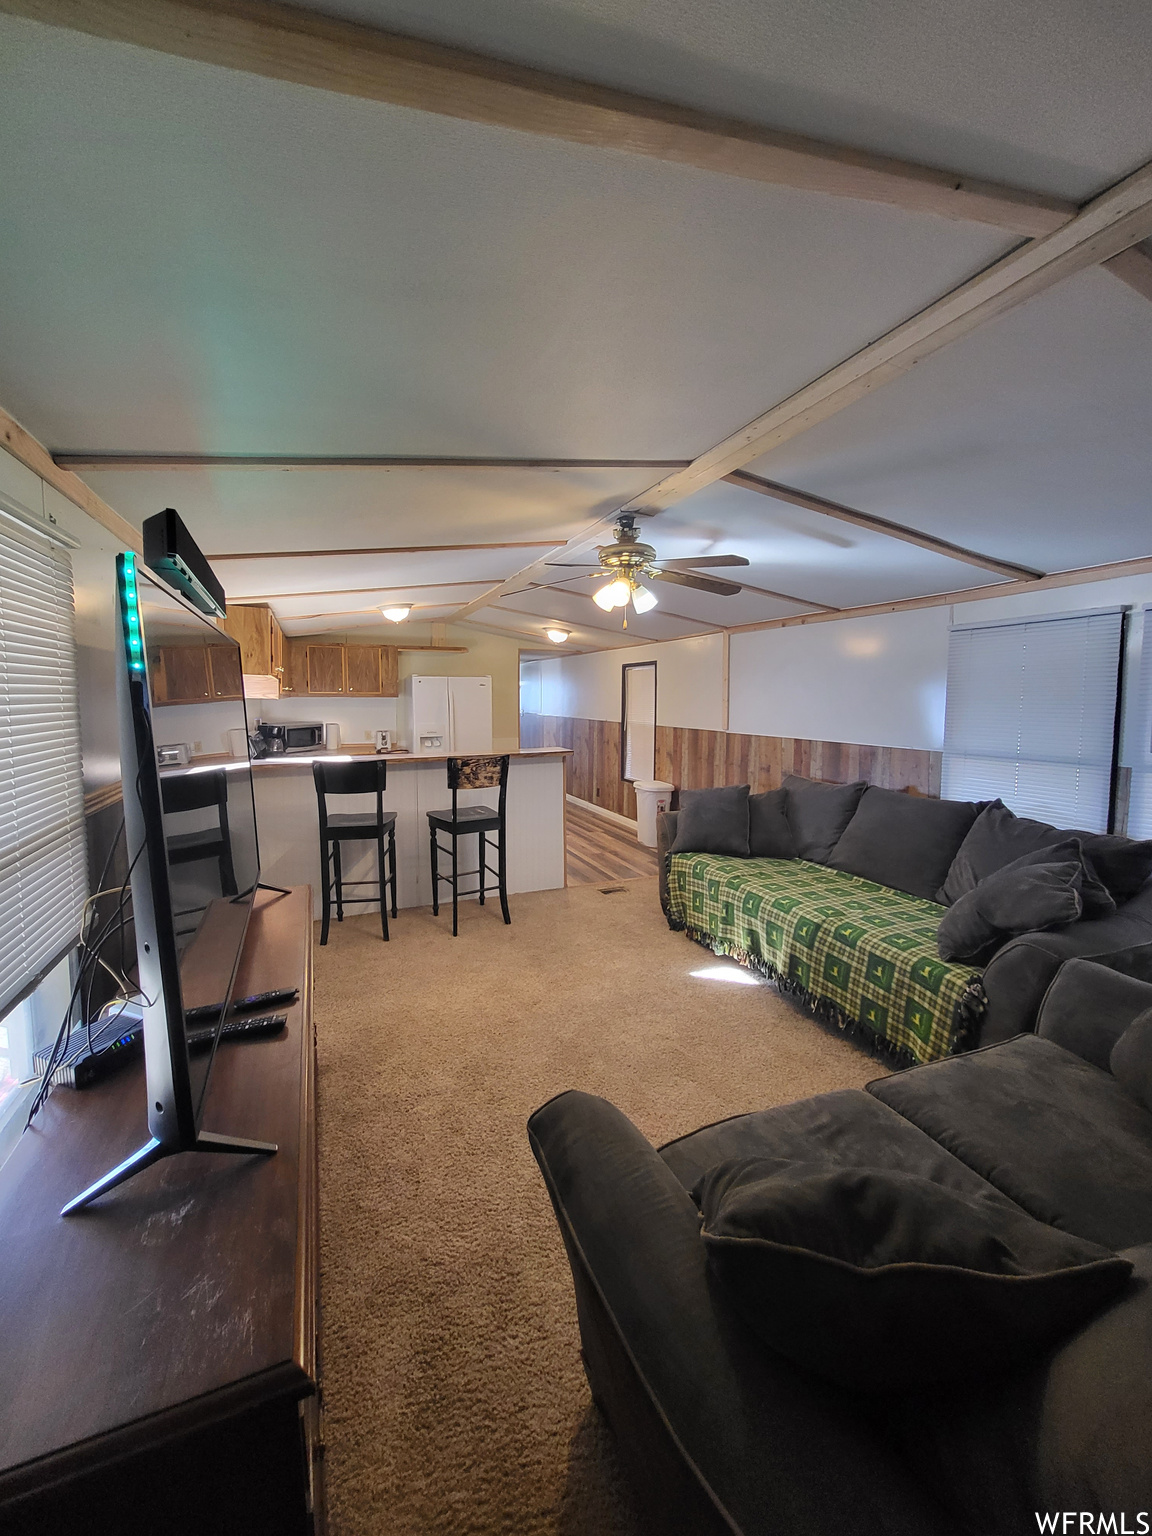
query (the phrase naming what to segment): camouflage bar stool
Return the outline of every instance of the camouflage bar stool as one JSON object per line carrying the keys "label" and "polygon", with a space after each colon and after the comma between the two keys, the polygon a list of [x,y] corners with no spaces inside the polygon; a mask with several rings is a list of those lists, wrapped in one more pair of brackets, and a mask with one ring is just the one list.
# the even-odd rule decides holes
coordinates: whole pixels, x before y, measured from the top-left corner
{"label": "camouflage bar stool", "polygon": [[[458,900],[460,895],[478,894],[481,906],[485,904],[486,874],[495,875],[505,925],[511,922],[507,900],[506,805],[509,756],[452,757],[447,760],[447,781],[452,797],[451,810],[428,812],[434,915],[439,915],[439,886],[442,881],[452,887],[453,937],[458,935]],[[459,838],[478,833],[478,888],[460,891],[457,856]],[[457,806],[459,789],[499,788],[498,807],[494,810],[487,806]],[[440,874],[439,859],[441,855],[451,859],[451,874]],[[451,848],[441,847],[437,837],[441,831],[451,836]],[[490,848],[497,853],[497,866],[494,870],[486,861]],[[494,846],[488,842],[488,833],[496,833]]]}

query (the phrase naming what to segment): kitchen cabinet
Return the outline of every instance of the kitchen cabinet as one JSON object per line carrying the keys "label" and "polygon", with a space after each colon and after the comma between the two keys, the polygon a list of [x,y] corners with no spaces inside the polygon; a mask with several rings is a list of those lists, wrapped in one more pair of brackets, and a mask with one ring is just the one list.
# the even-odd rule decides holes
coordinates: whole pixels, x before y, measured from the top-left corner
{"label": "kitchen cabinet", "polygon": [[245,675],[282,677],[284,670],[284,634],[275,616],[267,605],[232,605],[220,626],[240,645],[241,669]]}
{"label": "kitchen cabinet", "polygon": [[286,637],[283,641],[283,694],[287,696],[347,697],[396,697],[398,693],[398,653],[394,646],[337,643],[322,637]]}
{"label": "kitchen cabinet", "polygon": [[162,647],[149,658],[153,700],[156,705],[203,702],[220,699],[238,699],[242,697],[242,679],[237,653],[229,646],[186,645]]}

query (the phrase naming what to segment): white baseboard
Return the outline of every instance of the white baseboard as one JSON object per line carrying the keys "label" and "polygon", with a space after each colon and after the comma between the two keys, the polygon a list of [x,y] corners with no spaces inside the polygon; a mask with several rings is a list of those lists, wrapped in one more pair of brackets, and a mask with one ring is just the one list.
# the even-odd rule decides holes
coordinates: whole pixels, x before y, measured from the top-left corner
{"label": "white baseboard", "polygon": [[570,794],[565,797],[571,803],[626,828],[635,833],[638,825],[636,820],[627,818],[600,806]]}

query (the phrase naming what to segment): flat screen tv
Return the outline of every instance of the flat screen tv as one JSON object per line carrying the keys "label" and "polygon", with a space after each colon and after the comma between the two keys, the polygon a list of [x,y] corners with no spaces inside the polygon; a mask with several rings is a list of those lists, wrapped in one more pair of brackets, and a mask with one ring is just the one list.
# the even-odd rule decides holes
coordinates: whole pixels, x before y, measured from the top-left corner
{"label": "flat screen tv", "polygon": [[[125,829],[129,862],[144,1042],[149,1138],[136,1152],[63,1207],[69,1215],[164,1156],[180,1152],[275,1153],[276,1145],[213,1132],[202,1127],[205,1093],[222,1025],[227,1016],[260,872],[252,777],[249,759],[230,756],[230,741],[248,739],[238,644],[216,624],[140,570],[132,553],[117,557],[117,687]],[[187,762],[171,761],[184,753],[157,753],[171,738],[166,701],[174,697],[192,702],[196,754]],[[188,1029],[203,1033],[206,1025],[216,1026],[210,1038],[190,1049]]]}

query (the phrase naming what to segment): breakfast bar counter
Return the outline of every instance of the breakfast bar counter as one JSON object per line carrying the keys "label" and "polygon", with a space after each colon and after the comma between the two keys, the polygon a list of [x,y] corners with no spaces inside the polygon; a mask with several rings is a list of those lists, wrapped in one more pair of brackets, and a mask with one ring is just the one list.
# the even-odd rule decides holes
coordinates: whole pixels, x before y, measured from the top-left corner
{"label": "breakfast bar counter", "polygon": [[[375,753],[371,747],[355,745],[335,752],[291,753],[254,760],[253,771],[263,881],[283,887],[311,883],[317,916],[320,908],[321,871],[317,806],[312,770],[313,760],[337,762],[368,757],[387,763],[384,809],[397,811],[396,834],[399,907],[430,906],[432,898],[427,812],[448,810],[452,803],[446,775],[447,754]],[[508,886],[510,895],[565,885],[565,798],[566,750],[549,748],[511,751],[507,796]],[[344,882],[376,879],[376,845],[353,843],[344,848]],[[373,796],[331,797],[331,811],[373,810]],[[461,878],[476,870],[476,836],[460,841]],[[459,805],[496,804],[497,790],[460,790]],[[352,914],[376,910],[373,904],[350,907]],[[196,758],[192,766],[208,766],[218,759]],[[367,888],[346,894],[369,895]]]}

